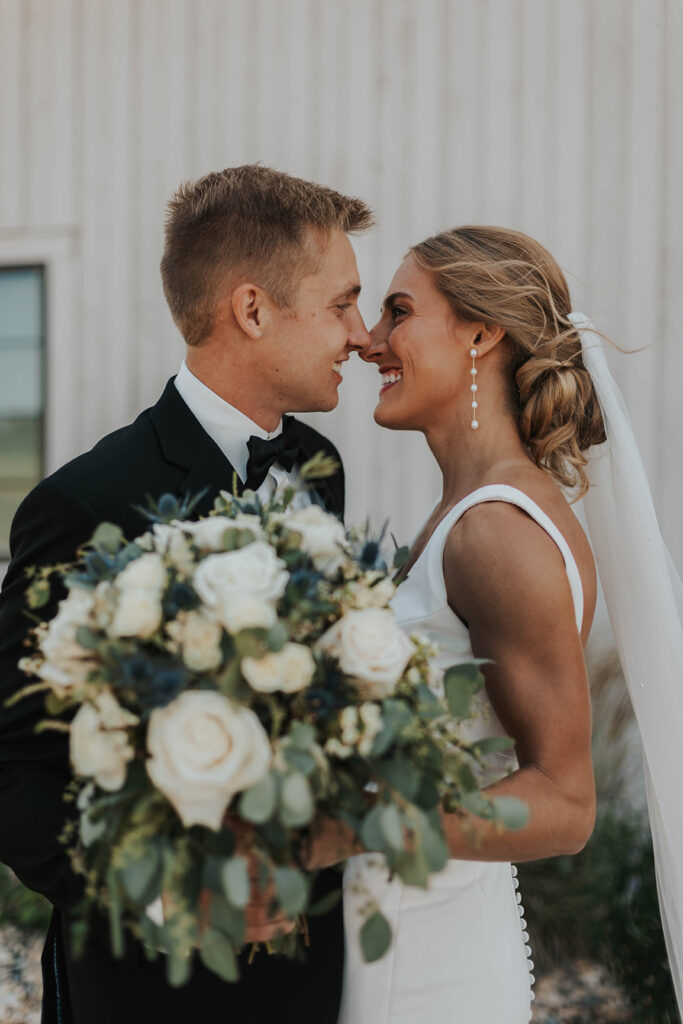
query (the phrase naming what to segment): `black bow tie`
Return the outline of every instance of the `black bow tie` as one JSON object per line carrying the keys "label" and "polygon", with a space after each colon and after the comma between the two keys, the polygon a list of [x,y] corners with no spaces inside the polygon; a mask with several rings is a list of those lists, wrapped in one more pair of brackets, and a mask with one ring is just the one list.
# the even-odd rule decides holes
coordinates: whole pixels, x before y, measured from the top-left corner
{"label": "black bow tie", "polygon": [[285,471],[290,472],[295,464],[300,444],[296,422],[292,416],[284,416],[283,421],[283,430],[277,437],[270,439],[263,439],[252,435],[247,442],[249,457],[246,470],[246,488],[256,491],[265,480],[272,465],[277,462]]}

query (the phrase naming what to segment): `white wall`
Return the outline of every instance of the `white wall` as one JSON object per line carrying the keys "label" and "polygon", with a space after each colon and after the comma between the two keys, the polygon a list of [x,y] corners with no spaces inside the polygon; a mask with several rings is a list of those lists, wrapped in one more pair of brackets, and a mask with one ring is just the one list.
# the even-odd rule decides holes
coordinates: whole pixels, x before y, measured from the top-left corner
{"label": "white wall", "polygon": [[[612,360],[631,408],[668,541],[680,566],[683,562],[683,461],[679,452],[683,438],[683,346],[678,328],[683,261],[683,130],[683,4],[676,0],[0,0],[0,241],[4,258],[12,246],[60,239],[66,254],[60,265],[61,338],[51,361],[49,407],[51,468],[152,403],[179,362],[183,348],[164,305],[158,273],[165,202],[181,179],[233,164],[258,161],[362,195],[376,210],[380,227],[358,243],[366,318],[372,322],[394,267],[408,244],[448,224],[482,221],[519,227],[546,243],[569,273],[576,305],[593,314],[600,326],[626,347],[650,346],[645,352]],[[346,376],[340,408],[320,423],[339,444],[347,462],[351,518],[391,516],[395,532],[407,538],[437,493],[438,476],[421,438],[380,432],[370,417],[378,384],[374,372],[358,363]]]}

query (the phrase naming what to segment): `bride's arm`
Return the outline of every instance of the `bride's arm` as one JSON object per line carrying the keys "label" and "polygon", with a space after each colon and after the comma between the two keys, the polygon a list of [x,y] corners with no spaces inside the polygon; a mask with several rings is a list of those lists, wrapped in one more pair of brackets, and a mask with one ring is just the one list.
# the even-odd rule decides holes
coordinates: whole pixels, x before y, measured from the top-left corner
{"label": "bride's arm", "polygon": [[493,503],[471,509],[450,533],[444,553],[444,568],[449,604],[469,626],[474,655],[494,661],[483,669],[490,700],[507,734],[515,740],[519,769],[487,790],[490,795],[516,796],[529,806],[529,824],[515,833],[469,818],[467,833],[473,824],[477,838],[476,849],[463,830],[463,818],[445,814],[446,834],[452,858],[520,861],[578,852],[590,838],[595,818],[595,795],[591,756],[591,724],[590,697],[581,641],[576,628],[574,608],[563,559],[556,545],[541,528],[515,506]]}

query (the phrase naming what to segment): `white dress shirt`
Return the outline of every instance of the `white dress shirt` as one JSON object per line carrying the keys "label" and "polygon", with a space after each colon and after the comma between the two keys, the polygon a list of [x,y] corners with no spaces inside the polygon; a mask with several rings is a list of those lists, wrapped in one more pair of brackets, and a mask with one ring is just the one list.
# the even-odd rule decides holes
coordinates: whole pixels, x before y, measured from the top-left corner
{"label": "white dress shirt", "polygon": [[[244,414],[224,400],[195,376],[183,361],[175,380],[175,386],[183,400],[200,424],[217,445],[231,464],[242,482],[246,480],[246,472],[249,454],[246,444],[252,435],[266,440],[278,436],[283,430],[282,419],[272,432],[266,431]],[[283,487],[289,484],[296,486],[301,482],[296,465],[289,474],[277,463],[273,463],[266,478],[256,493],[263,502],[267,502],[278,487]],[[306,491],[297,491],[290,507],[299,508],[310,504],[310,498]],[[223,489],[231,490],[231,481],[227,481]]]}

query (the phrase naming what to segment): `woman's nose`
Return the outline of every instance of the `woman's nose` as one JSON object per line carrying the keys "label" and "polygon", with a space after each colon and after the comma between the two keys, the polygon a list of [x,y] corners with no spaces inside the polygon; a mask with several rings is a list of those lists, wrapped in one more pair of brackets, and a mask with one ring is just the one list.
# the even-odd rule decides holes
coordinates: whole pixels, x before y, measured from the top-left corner
{"label": "woman's nose", "polygon": [[372,362],[377,362],[385,355],[388,347],[388,342],[386,333],[381,320],[370,330],[368,337],[369,342],[365,349],[359,353],[360,357],[365,361]]}

